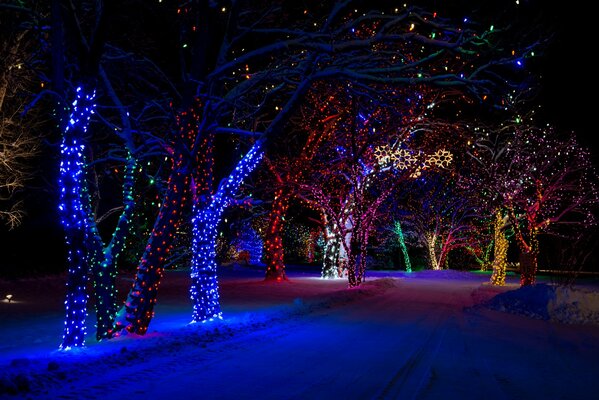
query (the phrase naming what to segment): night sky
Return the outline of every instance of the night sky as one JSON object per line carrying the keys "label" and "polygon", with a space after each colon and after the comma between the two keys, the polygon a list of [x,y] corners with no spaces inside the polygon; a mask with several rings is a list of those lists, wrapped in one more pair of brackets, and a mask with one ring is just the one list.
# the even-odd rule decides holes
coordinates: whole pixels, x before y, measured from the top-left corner
{"label": "night sky", "polygon": [[592,109],[594,102],[586,100],[597,90],[597,82],[594,77],[596,73],[596,66],[589,60],[589,56],[593,54],[595,45],[592,41],[594,25],[591,20],[592,14],[586,11],[582,1],[567,2],[568,8],[563,3],[543,2],[551,4],[550,22],[554,27],[554,38],[550,41],[542,63],[541,101],[545,106],[547,120],[556,124],[564,130],[574,130],[583,144],[593,147],[594,158],[597,162],[599,146],[596,139],[595,124],[592,120],[594,113]]}
{"label": "night sky", "polygon": [[[583,100],[596,92],[595,65],[588,59],[594,51],[592,13],[585,10],[584,1],[578,0],[561,3],[520,0],[534,14],[537,10],[541,20],[545,26],[543,30],[550,38],[544,53],[534,66],[541,76],[538,101],[543,107],[545,120],[556,125],[564,131],[575,131],[582,144],[591,147],[596,166],[599,160],[599,141],[594,140],[596,135],[594,120],[595,110],[591,109],[595,102]],[[18,271],[28,270],[28,274],[36,273],[57,272],[64,270],[62,234],[56,210],[56,195],[46,181],[47,175],[32,182],[33,189],[28,191],[26,201],[29,215],[22,226],[9,233],[5,227],[0,227],[0,239],[2,243],[2,259],[0,263],[0,275],[9,276],[22,274]],[[42,167],[47,170],[57,167],[53,165],[54,159],[44,158]],[[472,4],[472,1],[464,0],[461,4]],[[428,1],[438,5],[444,3],[439,1]],[[35,249],[35,251],[24,251],[20,248]]]}

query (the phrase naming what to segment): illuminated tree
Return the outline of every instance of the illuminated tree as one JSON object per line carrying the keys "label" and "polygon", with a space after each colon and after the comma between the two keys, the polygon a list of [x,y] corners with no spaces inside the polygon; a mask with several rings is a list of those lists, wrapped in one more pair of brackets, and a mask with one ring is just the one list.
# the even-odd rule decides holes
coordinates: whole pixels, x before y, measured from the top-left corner
{"label": "illuminated tree", "polygon": [[591,210],[597,203],[597,192],[596,185],[591,177],[594,172],[587,150],[580,147],[573,135],[563,140],[550,126],[542,127],[534,122],[534,112],[523,116],[517,114],[510,119],[494,127],[476,127],[475,132],[478,137],[473,143],[469,153],[474,159],[474,175],[478,177],[474,187],[486,203],[486,208],[493,217],[495,244],[494,271],[490,282],[504,285],[507,248],[508,244],[504,236],[512,230],[521,253],[521,285],[534,285],[539,251],[539,234],[570,236],[577,230],[595,224]]}
{"label": "illuminated tree", "polygon": [[220,318],[221,316],[216,269],[216,249],[217,225],[220,221],[224,209],[235,195],[243,181],[255,168],[263,156],[263,140],[258,140],[238,164],[230,175],[219,187],[208,206],[200,207],[194,202],[193,220],[192,266],[191,271],[192,284],[190,290],[193,303],[193,311],[192,322],[201,322],[215,318]]}
{"label": "illuminated tree", "polygon": [[506,184],[510,171],[514,168],[512,154],[509,148],[513,138],[513,131],[507,127],[494,128],[485,126],[476,126],[473,130],[473,140],[468,142],[470,147],[467,153],[474,161],[462,171],[464,186],[477,193],[480,199],[479,208],[480,219],[478,233],[469,247],[467,246],[484,265],[486,258],[483,254],[488,254],[493,249],[492,272],[490,282],[494,285],[504,285],[507,265],[507,252],[509,244],[507,235],[509,226],[506,215]]}
{"label": "illuminated tree", "polygon": [[37,88],[36,73],[33,66],[37,60],[37,45],[39,38],[38,17],[32,5],[21,2],[8,2],[0,7],[0,33],[3,39],[0,45],[0,221],[4,223],[11,229],[19,225],[25,213],[22,202],[18,197],[18,192],[24,188],[26,183],[32,176],[31,164],[40,149],[40,130],[41,118],[37,110],[32,110],[26,116],[27,106]]}
{"label": "illuminated tree", "polygon": [[589,152],[579,145],[573,134],[562,140],[551,126],[542,128],[529,123],[528,117],[512,126],[515,133],[511,150],[514,161],[514,165],[506,185],[507,190],[506,199],[509,219],[515,232],[515,237],[521,252],[520,264],[521,272],[520,285],[530,285],[535,283],[539,246],[539,234],[559,235],[566,237],[595,224],[593,209],[598,204],[599,200],[595,178],[596,174],[591,162]]}
{"label": "illuminated tree", "polygon": [[[300,117],[291,120],[308,132],[305,142],[299,145],[299,149],[296,154],[293,149],[298,147],[288,143],[291,148],[286,151],[273,154],[267,160],[268,169],[273,177],[266,186],[271,186],[275,188],[273,201],[268,218],[268,223],[265,233],[265,258],[267,266],[265,279],[279,281],[286,280],[284,260],[283,234],[285,226],[285,214],[293,197],[302,198],[297,196],[298,185],[302,184],[307,178],[313,167],[312,161],[318,149],[329,137],[336,115],[329,116],[319,119],[321,114],[310,113],[303,107],[300,111]],[[311,208],[312,204],[308,201],[303,203]],[[298,139],[297,136],[289,139]]]}
{"label": "illuminated tree", "polygon": [[493,258],[492,258],[494,247],[494,240],[492,234],[495,230],[495,225],[489,222],[487,215],[481,215],[479,219],[474,221],[473,222],[476,233],[469,244],[464,248],[474,259],[481,271],[486,271],[492,268]]}
{"label": "illuminated tree", "polygon": [[246,260],[248,264],[255,265],[260,265],[261,263],[263,251],[263,240],[253,227],[245,221],[237,231],[234,238],[231,241],[232,259],[240,259],[243,252],[247,252],[247,256]]}
{"label": "illuminated tree", "polygon": [[394,221],[393,230],[397,237],[404,261],[406,272],[412,272],[411,264],[407,246],[406,246],[404,234],[402,228],[401,221],[398,220]]}
{"label": "illuminated tree", "polygon": [[[66,314],[62,348],[84,345],[85,335],[85,324],[87,297],[86,288],[88,268],[87,251],[87,219],[89,207],[85,175],[86,139],[87,126],[94,109],[95,86],[94,79],[103,42],[103,23],[99,22],[97,32],[97,40],[90,44],[84,41],[78,49],[80,82],[77,86],[75,99],[70,110],[64,108],[64,104],[58,103],[60,115],[59,122],[62,132],[60,175],[59,179],[60,193],[60,203],[59,208],[65,230],[65,240],[67,245],[69,274],[67,283]],[[45,71],[33,69],[34,59],[41,56],[40,43],[47,44],[44,36],[29,44],[31,33],[36,31],[37,25],[43,17],[28,2],[16,2],[12,4],[3,4],[0,8],[15,11],[20,16],[10,21],[20,27],[8,41],[2,43],[10,47],[10,55],[3,58],[7,64],[0,81],[0,109],[4,110],[5,101],[10,99],[27,85],[25,81],[13,80],[17,77],[27,77],[29,81],[34,77],[40,80],[41,93],[30,97],[26,106],[22,101],[10,104],[14,113],[21,111],[26,112],[34,107],[38,100],[44,95],[50,93],[45,87],[47,79],[40,79],[38,75],[44,76]],[[52,43],[57,45],[52,50],[53,59],[61,59],[61,63],[54,63],[55,70],[52,95],[62,100],[63,96],[61,92],[64,84],[62,30],[62,10],[59,2],[55,1],[52,6]],[[31,143],[22,133],[14,130],[16,126],[16,115],[3,115],[3,131],[11,124],[13,129],[6,131],[7,139],[11,137],[17,143]],[[24,171],[18,166],[28,158],[23,158],[16,164],[6,164],[14,174],[22,180]],[[82,88],[84,80],[86,89]]]}
{"label": "illuminated tree", "polygon": [[[454,170],[455,166],[448,165],[452,170],[440,168],[416,179],[411,189],[411,195],[406,205],[410,213],[406,218],[414,225],[420,237],[420,242],[427,248],[430,269],[437,270],[446,268],[448,257],[451,251],[470,245],[475,230],[473,224],[478,217],[476,210],[477,203],[476,198],[470,191],[460,191],[459,175]],[[455,145],[454,150],[458,153],[460,147]],[[458,132],[454,132],[454,138],[459,138]]]}
{"label": "illuminated tree", "polygon": [[320,209],[327,234],[323,277],[338,277],[340,269],[346,269],[350,287],[357,286],[363,281],[366,267],[366,246],[381,205],[400,184],[430,168],[442,157],[444,163],[450,162],[450,155],[443,153],[428,155],[419,150],[409,149],[409,145],[417,145],[418,140],[412,140],[416,131],[425,129],[414,124],[420,120],[415,104],[410,101],[395,102],[394,107],[380,107],[368,97],[364,102],[359,101],[359,96],[348,91],[348,103],[338,110],[341,116],[335,120],[332,138],[323,144],[316,165],[308,183],[302,185],[302,189]]}
{"label": "illuminated tree", "polygon": [[[53,38],[51,51],[53,59],[52,94],[59,99],[57,103],[57,115],[60,126],[64,126],[62,135],[60,180],[61,200],[60,209],[65,230],[69,265],[69,288],[66,301],[67,313],[62,349],[83,345],[85,329],[83,325],[87,296],[85,292],[87,273],[92,271],[97,323],[96,338],[100,339],[110,337],[117,308],[115,283],[118,257],[125,247],[134,210],[135,196],[135,178],[143,168],[138,165],[138,157],[150,156],[155,149],[150,141],[139,145],[134,134],[146,135],[143,118],[135,120],[135,129],[132,121],[138,108],[146,99],[124,104],[123,99],[132,100],[127,96],[122,96],[122,86],[115,88],[113,82],[128,75],[118,71],[109,71],[116,66],[100,63],[107,52],[109,60],[113,55],[121,63],[131,62],[132,57],[113,47],[106,51],[107,25],[115,13],[115,2],[107,1],[93,6],[53,3]],[[112,165],[103,175],[113,174],[121,178],[122,193],[121,204],[98,216],[98,206],[101,199],[97,170],[104,164]],[[101,127],[109,132],[111,142],[116,138],[118,144],[109,147],[102,156],[93,138],[100,135]],[[118,215],[109,239],[106,244],[100,234],[99,223],[114,213]],[[76,98],[69,107],[65,107],[65,84],[76,84]],[[154,102],[150,100],[140,106],[139,115],[156,116]],[[64,58],[71,64],[76,72],[65,77],[62,70]],[[89,129],[92,115],[103,124]],[[131,78],[126,84],[139,84],[143,79]],[[63,26],[69,39],[63,45],[62,36]],[[96,106],[96,92],[101,93],[102,103]],[[131,71],[140,72],[139,66],[130,64]],[[91,27],[82,24],[91,20]],[[47,93],[41,92],[39,98]]]}
{"label": "illuminated tree", "polygon": [[[69,268],[68,273],[65,326],[61,348],[65,349],[84,345],[87,296],[86,287],[90,256],[87,251],[93,227],[90,223],[91,206],[85,168],[88,149],[88,128],[90,119],[96,108],[95,98],[100,58],[103,50],[108,19],[114,5],[111,1],[105,1],[93,30],[93,39],[89,44],[84,36],[76,15],[76,11],[72,6],[67,14],[67,24],[74,30],[73,35],[78,44],[76,55],[80,69],[79,84],[76,89],[76,96],[64,125],[61,147],[61,158],[59,184],[60,192],[60,203],[59,208],[65,232],[65,238]],[[53,57],[62,57],[62,47],[53,49]],[[55,82],[59,88],[62,83]],[[61,9],[55,10],[60,13]]]}
{"label": "illuminated tree", "polygon": [[23,107],[19,107],[9,114],[5,114],[6,110],[0,109],[0,220],[4,221],[12,229],[21,223],[25,212],[20,201],[15,200],[15,195],[24,187],[27,180],[31,178],[31,162],[39,152],[40,139],[31,133],[32,124],[22,120],[18,115]]}

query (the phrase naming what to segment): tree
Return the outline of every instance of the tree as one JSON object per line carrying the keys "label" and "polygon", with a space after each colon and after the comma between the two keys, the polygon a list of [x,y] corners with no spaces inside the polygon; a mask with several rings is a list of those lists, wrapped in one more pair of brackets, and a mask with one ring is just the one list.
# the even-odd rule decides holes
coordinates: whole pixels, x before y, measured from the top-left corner
{"label": "tree", "polygon": [[31,131],[31,123],[25,123],[17,114],[24,109],[22,105],[9,115],[4,114],[4,110],[0,110],[0,202],[0,218],[12,229],[21,223],[25,212],[20,201],[15,201],[15,195],[24,188],[26,183],[31,177],[31,161],[38,155],[40,144],[40,138],[35,136]]}
{"label": "tree", "polygon": [[[511,172],[515,167],[513,157],[509,149],[513,142],[513,132],[508,126],[490,127],[482,125],[473,127],[473,140],[468,142],[470,146],[467,153],[474,161],[461,172],[465,179],[465,186],[478,193],[480,201],[479,206],[479,213],[482,223],[477,238],[471,242],[479,248],[474,251],[479,254],[487,254],[493,248],[492,274],[490,280],[493,285],[503,286],[505,282],[507,263],[508,239],[509,225],[506,212],[506,198],[507,192],[506,183]],[[483,256],[482,263],[486,262]],[[487,235],[487,230],[492,235]]]}
{"label": "tree", "polygon": [[469,246],[471,242],[474,230],[473,222],[478,216],[476,212],[476,203],[471,192],[462,192],[458,189],[460,185],[456,181],[459,177],[452,178],[451,174],[431,173],[420,185],[420,190],[416,189],[416,203],[412,205],[413,211],[409,217],[413,224],[418,227],[421,239],[428,251],[429,259],[429,267],[434,270],[445,269],[450,251]]}
{"label": "tree", "polygon": [[9,2],[0,6],[0,19],[2,23],[0,30],[3,40],[0,44],[0,219],[11,229],[19,225],[25,213],[22,202],[16,194],[23,189],[33,173],[31,165],[39,151],[41,143],[40,133],[42,122],[41,115],[34,110],[26,114],[28,104],[34,96],[36,72],[35,65],[38,60],[36,45],[39,38],[39,14],[29,4]]}
{"label": "tree", "polygon": [[567,237],[595,224],[593,209],[599,202],[599,195],[594,177],[596,174],[592,165],[589,152],[578,144],[575,136],[571,135],[565,139],[560,139],[556,131],[550,127],[543,128],[530,124],[528,118],[512,127],[515,131],[514,144],[512,151],[515,166],[507,183],[508,192],[506,198],[509,219],[515,232],[515,237],[521,252],[520,266],[521,270],[521,285],[530,285],[535,283],[539,250],[538,236],[542,234],[558,235]]}
{"label": "tree", "polygon": [[[268,223],[265,235],[265,257],[267,265],[265,279],[277,281],[286,280],[284,260],[283,234],[285,227],[285,215],[291,201],[295,197],[302,200],[298,192],[299,185],[303,184],[308,177],[313,168],[312,162],[320,146],[330,138],[333,121],[339,116],[334,114],[322,117],[321,113],[316,114],[308,111],[304,104],[298,113],[300,118],[294,117],[291,121],[298,128],[303,131],[279,141],[275,152],[271,146],[270,155],[267,159],[267,166],[272,178],[265,186],[274,188],[274,198],[268,218]],[[286,144],[286,149],[281,152],[282,142]],[[311,97],[316,91],[312,90],[307,96]],[[311,203],[303,203],[310,207]]]}
{"label": "tree", "polygon": [[[451,161],[451,153],[442,149],[431,150],[431,154],[426,154],[431,148],[431,144],[445,133],[442,124],[426,126],[429,122],[421,122],[417,102],[390,100],[382,105],[372,97],[363,97],[344,88],[348,104],[343,104],[339,112],[341,117],[336,120],[331,139],[325,143],[318,157],[318,163],[308,183],[301,185],[305,192],[321,210],[327,231],[328,244],[325,250],[327,258],[324,263],[323,277],[335,277],[339,268],[335,263],[343,264],[347,270],[350,287],[357,286],[363,281],[366,267],[366,250],[368,241],[381,205],[400,185],[436,167],[446,167]],[[338,255],[329,253],[333,249],[339,249]]]}
{"label": "tree", "polygon": [[[69,269],[66,306],[67,312],[62,348],[84,346],[87,293],[86,294],[87,273],[92,271],[97,321],[97,339],[106,338],[111,334],[117,308],[115,282],[119,255],[125,247],[134,210],[135,179],[140,170],[137,160],[155,151],[150,140],[138,146],[134,134],[145,134],[142,121],[137,120],[135,129],[132,122],[137,110],[133,104],[125,104],[106,67],[111,67],[102,62],[108,48],[109,58],[124,63],[132,59],[117,48],[107,46],[108,24],[116,13],[116,3],[112,1],[91,4],[83,3],[77,5],[55,1],[52,8],[52,93],[57,99],[59,125],[62,129],[61,162],[59,185],[61,195],[59,207],[65,232]],[[118,175],[122,170],[121,205],[108,210],[104,216],[97,214],[101,197],[97,168],[104,163],[112,163],[111,168]],[[102,239],[98,224],[107,216],[120,211],[107,243]],[[114,143],[114,138],[118,139],[119,144],[105,151],[106,156],[99,156],[98,143],[103,140]],[[93,115],[108,128],[108,140],[100,134],[100,124],[90,129]],[[68,89],[64,86],[73,86],[76,98],[70,102],[66,101]],[[149,115],[156,111],[145,103],[139,115]],[[65,71],[75,71],[66,75],[63,69],[66,61],[70,67]],[[128,84],[138,84],[141,80],[131,79]],[[112,102],[111,106],[106,107],[105,100]],[[97,94],[102,101],[98,107]],[[39,97],[48,93],[42,92]]]}
{"label": "tree", "polygon": [[595,223],[592,210],[597,203],[597,189],[592,177],[594,172],[588,151],[580,146],[573,134],[563,140],[551,126],[542,127],[534,122],[534,112],[516,115],[492,128],[479,126],[474,129],[477,136],[469,153],[474,159],[475,181],[474,186],[485,200],[487,210],[494,216],[495,254],[491,283],[504,285],[507,248],[506,234],[512,231],[521,252],[521,285],[534,285],[539,251],[539,235],[544,234],[569,236],[581,228],[589,227]]}

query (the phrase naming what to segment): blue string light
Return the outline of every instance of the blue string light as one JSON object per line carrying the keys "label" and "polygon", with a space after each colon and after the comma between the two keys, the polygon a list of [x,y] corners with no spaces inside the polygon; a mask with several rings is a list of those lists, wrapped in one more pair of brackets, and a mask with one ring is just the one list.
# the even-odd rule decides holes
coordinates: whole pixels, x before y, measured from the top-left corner
{"label": "blue string light", "polygon": [[219,188],[208,206],[202,208],[198,204],[198,199],[194,198],[192,225],[192,258],[191,273],[192,283],[190,291],[193,308],[192,323],[209,321],[218,318],[222,318],[220,307],[220,302],[216,266],[216,250],[217,227],[221,219],[223,212],[230,200],[236,193],[246,177],[254,170],[263,156],[262,143],[260,139],[252,147],[235,168],[224,183]]}
{"label": "blue string light", "polygon": [[76,99],[72,104],[73,108],[63,135],[61,146],[61,159],[59,179],[60,195],[59,211],[61,216],[61,222],[65,231],[65,240],[67,248],[68,276],[65,306],[66,311],[63,338],[60,348],[66,350],[84,345],[86,331],[85,327],[87,296],[86,290],[87,276],[86,231],[87,226],[85,200],[87,198],[85,180],[85,145],[77,136],[83,136],[87,130],[91,116],[94,112],[95,106],[93,102],[95,91],[88,95],[84,94],[82,88],[78,86]]}

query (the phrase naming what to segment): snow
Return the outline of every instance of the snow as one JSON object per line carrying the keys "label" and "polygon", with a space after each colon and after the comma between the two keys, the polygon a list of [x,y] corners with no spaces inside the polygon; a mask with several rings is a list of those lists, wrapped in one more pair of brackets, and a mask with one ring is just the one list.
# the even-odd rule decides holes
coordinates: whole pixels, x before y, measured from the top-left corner
{"label": "snow", "polygon": [[538,285],[524,287],[498,295],[483,305],[493,309],[528,316],[534,318],[556,321],[567,324],[588,324],[599,325],[599,291],[587,288],[576,288],[560,286],[551,286],[547,284],[536,284]]}
{"label": "snow", "polygon": [[[568,289],[545,284],[519,289],[516,276],[509,276],[506,287],[494,287],[486,283],[490,275],[456,271],[426,271],[410,273],[371,271],[361,289],[347,289],[345,280],[321,280],[317,268],[289,268],[290,282],[263,282],[261,269],[224,267],[219,272],[224,320],[188,325],[191,315],[188,271],[167,271],[160,289],[155,318],[146,336],[127,335],[97,344],[90,329],[86,348],[62,352],[57,350],[62,328],[64,277],[0,283],[0,298],[13,293],[13,301],[0,301],[0,398],[146,398],[272,399],[363,398],[430,399],[592,398],[599,389],[599,318],[599,287],[596,283]],[[118,283],[123,296],[131,280],[121,278]],[[88,325],[93,327],[93,314]]]}

